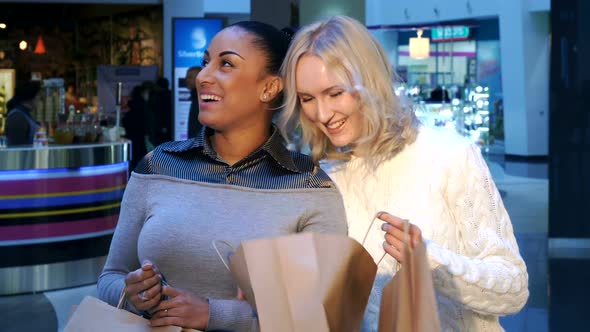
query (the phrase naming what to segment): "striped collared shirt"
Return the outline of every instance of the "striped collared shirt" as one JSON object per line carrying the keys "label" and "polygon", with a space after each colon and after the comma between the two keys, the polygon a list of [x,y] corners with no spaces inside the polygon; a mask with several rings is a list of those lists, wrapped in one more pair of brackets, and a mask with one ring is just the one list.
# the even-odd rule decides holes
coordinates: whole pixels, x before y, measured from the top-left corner
{"label": "striped collared shirt", "polygon": [[221,158],[212,147],[209,137],[212,133],[211,129],[203,128],[198,136],[192,139],[164,143],[148,154],[136,168],[134,172],[141,174],[159,174],[192,181],[220,184],[226,184],[251,188],[266,189],[334,188],[334,184],[331,180],[318,165],[314,164],[309,156],[297,152],[289,151],[285,146],[284,140],[277,128],[273,125],[271,137],[259,148],[237,163],[230,165]]}

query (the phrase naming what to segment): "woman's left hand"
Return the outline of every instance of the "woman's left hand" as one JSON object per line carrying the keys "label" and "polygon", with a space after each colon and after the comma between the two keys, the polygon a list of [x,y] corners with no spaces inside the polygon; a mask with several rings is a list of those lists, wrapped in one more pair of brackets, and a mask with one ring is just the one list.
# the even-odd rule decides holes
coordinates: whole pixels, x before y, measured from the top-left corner
{"label": "woman's left hand", "polygon": [[150,326],[167,326],[171,325],[200,330],[205,330],[208,324],[210,314],[208,301],[204,298],[194,295],[182,290],[168,286],[164,286],[162,292],[163,295],[169,296],[169,299],[163,301],[155,308],[150,321]]}
{"label": "woman's left hand", "polygon": [[[385,231],[385,241],[383,245],[385,251],[399,262],[403,264],[404,260],[403,253],[405,233],[404,235],[405,220],[396,216],[390,214],[386,212],[383,212],[379,214],[378,218],[386,222],[382,226],[382,230]],[[422,240],[421,230],[416,225],[409,223],[409,230],[410,244],[411,248],[415,248]]]}

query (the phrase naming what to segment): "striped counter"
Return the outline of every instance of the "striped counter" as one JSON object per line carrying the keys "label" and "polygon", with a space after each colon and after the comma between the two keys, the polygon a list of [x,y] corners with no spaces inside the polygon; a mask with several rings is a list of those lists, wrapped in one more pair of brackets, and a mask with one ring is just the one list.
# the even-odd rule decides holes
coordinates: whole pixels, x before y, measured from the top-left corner
{"label": "striped counter", "polygon": [[[0,295],[32,292],[71,287],[95,282],[102,268],[118,218],[119,209],[128,176],[128,164],[129,146],[127,142],[90,146],[72,146],[56,148],[54,154],[50,147],[39,151],[32,149],[0,149]],[[15,165],[31,167],[18,170]],[[10,166],[5,158],[12,158]],[[87,165],[97,161],[99,165]],[[31,165],[21,165],[30,161]],[[108,155],[99,157],[103,152]]]}

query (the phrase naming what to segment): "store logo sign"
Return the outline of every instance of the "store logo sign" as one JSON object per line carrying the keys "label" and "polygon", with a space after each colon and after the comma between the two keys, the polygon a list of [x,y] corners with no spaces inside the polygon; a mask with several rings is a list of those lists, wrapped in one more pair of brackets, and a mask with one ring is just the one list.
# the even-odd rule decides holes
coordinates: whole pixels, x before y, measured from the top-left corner
{"label": "store logo sign", "polygon": [[449,41],[454,40],[464,40],[469,38],[469,27],[463,26],[447,26],[443,27],[433,28],[431,32],[431,38],[433,42]]}
{"label": "store logo sign", "polygon": [[177,51],[178,57],[185,58],[199,58],[204,56],[204,52],[203,50],[207,45],[207,39],[206,34],[203,28],[194,28],[190,34],[190,44],[189,44],[192,49],[187,50],[185,49],[181,49]]}

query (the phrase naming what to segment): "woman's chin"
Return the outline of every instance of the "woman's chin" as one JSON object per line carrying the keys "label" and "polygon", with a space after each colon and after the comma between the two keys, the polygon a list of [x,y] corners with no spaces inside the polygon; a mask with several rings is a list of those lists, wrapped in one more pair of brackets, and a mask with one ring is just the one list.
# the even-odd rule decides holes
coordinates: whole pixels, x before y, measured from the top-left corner
{"label": "woman's chin", "polygon": [[330,140],[333,146],[340,149],[343,148],[348,147],[351,143],[351,141],[343,137],[330,137]]}
{"label": "woman's chin", "polygon": [[198,119],[198,120],[202,125],[207,127],[210,128],[215,128],[217,124],[220,121],[216,121],[215,116],[211,116],[214,114],[208,114],[200,113]]}
{"label": "woman's chin", "polygon": [[340,149],[350,146],[350,142],[349,141],[333,140],[331,140],[333,146]]}

